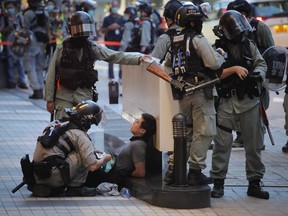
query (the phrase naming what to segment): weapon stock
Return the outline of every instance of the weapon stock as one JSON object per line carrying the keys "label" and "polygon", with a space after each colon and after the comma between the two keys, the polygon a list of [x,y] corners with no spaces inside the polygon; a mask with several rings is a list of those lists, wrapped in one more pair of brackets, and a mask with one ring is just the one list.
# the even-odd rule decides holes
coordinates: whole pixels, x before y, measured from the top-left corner
{"label": "weapon stock", "polygon": [[194,91],[199,90],[212,85],[216,84],[220,82],[220,80],[218,77],[212,80],[202,83],[201,83],[198,85],[193,85],[187,82],[183,81],[180,82],[179,80],[173,79],[164,71],[164,68],[155,61],[154,61],[145,69],[148,71],[159,77],[168,82],[177,88],[182,90],[184,87],[185,91],[185,94],[188,95],[193,93]]}
{"label": "weapon stock", "polygon": [[272,145],[276,145],[275,144],[272,134],[270,130],[268,118],[263,104],[261,100],[260,101],[260,106],[259,104],[260,114],[262,118],[262,120],[264,124],[265,125],[268,132],[269,137]]}
{"label": "weapon stock", "polygon": [[177,88],[182,89],[185,85],[179,81],[171,78],[165,71],[163,67],[155,61],[154,61],[148,65],[146,69],[148,71],[162,79],[168,82],[173,85]]}

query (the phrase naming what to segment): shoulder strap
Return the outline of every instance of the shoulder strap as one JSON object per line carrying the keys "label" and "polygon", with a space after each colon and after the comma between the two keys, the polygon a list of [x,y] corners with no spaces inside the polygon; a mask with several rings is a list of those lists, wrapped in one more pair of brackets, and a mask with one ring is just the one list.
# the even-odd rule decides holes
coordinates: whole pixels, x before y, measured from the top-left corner
{"label": "shoulder strap", "polygon": [[[173,40],[173,36],[177,34],[177,30],[175,29],[169,29],[163,33],[168,35],[170,39],[170,44]],[[160,64],[162,64],[165,59],[166,54],[170,51],[168,50],[167,50],[163,57],[160,59]]]}

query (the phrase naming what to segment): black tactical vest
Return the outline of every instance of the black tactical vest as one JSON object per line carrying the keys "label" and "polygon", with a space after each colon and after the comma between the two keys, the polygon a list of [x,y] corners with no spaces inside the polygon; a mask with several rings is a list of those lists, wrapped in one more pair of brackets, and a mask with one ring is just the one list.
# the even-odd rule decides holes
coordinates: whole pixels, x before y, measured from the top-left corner
{"label": "black tactical vest", "polygon": [[186,81],[192,84],[196,84],[201,81],[206,77],[205,73],[207,69],[204,65],[203,60],[199,57],[194,48],[192,41],[196,34],[195,32],[191,31],[181,31],[180,34],[173,36],[171,44],[172,58],[172,66],[174,77],[182,77]]}
{"label": "black tactical vest", "polygon": [[[259,97],[259,92],[256,80],[255,80],[248,75],[246,79],[241,80],[237,74],[233,73],[233,74],[229,76],[222,80],[221,80],[220,84],[216,84],[216,88],[219,96],[225,98],[229,98],[233,96],[237,96],[238,100],[243,100],[246,94],[251,100],[255,97]],[[223,49],[227,52],[227,58],[224,64],[224,68],[228,68],[236,65],[246,68],[249,72],[250,75],[254,70],[253,65],[253,61],[255,57],[252,54],[250,48],[250,43],[248,39],[246,39],[240,44],[241,50],[240,59],[236,59],[230,52],[225,44],[225,40],[216,41],[215,45]]]}
{"label": "black tactical vest", "polygon": [[88,41],[81,46],[74,44],[71,37],[63,42],[63,48],[62,55],[59,68],[57,68],[57,72],[60,78],[60,84],[64,86],[69,89],[74,90],[79,87],[84,88],[91,88],[95,83],[98,79],[98,72],[94,68],[95,55],[93,52],[91,42]]}

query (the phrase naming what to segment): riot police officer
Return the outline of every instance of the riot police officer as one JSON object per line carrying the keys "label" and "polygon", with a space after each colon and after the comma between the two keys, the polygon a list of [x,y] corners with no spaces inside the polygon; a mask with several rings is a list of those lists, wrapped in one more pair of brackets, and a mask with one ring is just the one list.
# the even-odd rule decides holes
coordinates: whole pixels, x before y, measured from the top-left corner
{"label": "riot police officer", "polygon": [[[171,45],[171,54],[167,52],[166,59],[166,66],[172,66],[173,74],[173,78],[185,81],[194,85],[203,83],[213,78],[222,72],[222,66],[224,59],[220,54],[214,51],[211,45],[201,32],[202,30],[203,20],[206,16],[200,7],[192,4],[185,4],[177,10],[175,18],[177,25],[184,29],[181,32],[173,37]],[[189,171],[187,181],[189,185],[204,185],[212,183],[214,181],[202,173],[202,170],[206,168],[206,161],[207,152],[214,136],[216,135],[216,112],[214,106],[214,89],[212,85],[203,89],[187,95],[182,90],[174,89],[173,94],[174,99],[179,100],[180,111],[186,115],[188,128],[187,137]]]}
{"label": "riot police officer", "polygon": [[51,122],[44,130],[43,134],[39,137],[33,157],[33,162],[35,181],[35,185],[30,185],[29,189],[32,191],[34,196],[49,196],[56,195],[63,192],[66,188],[66,196],[96,196],[96,188],[88,188],[84,186],[87,176],[89,171],[94,171],[100,168],[105,163],[111,159],[111,154],[106,154],[100,159],[96,159],[95,149],[93,144],[87,133],[92,124],[98,125],[100,122],[104,111],[93,101],[88,100],[80,103],[72,109],[66,109],[67,115],[70,117],[65,121],[59,121]]}
{"label": "riot police officer", "polygon": [[[231,2],[227,5],[227,10],[235,10],[239,12],[245,16],[252,27],[250,31],[249,30],[248,38],[254,41],[256,45],[262,55],[264,51],[270,47],[275,45],[273,39],[272,34],[269,28],[265,23],[261,22],[255,18],[250,16],[251,12],[251,5],[245,0],[235,0]],[[261,88],[261,100],[266,110],[268,109],[270,100],[269,93],[269,92],[265,87]],[[233,147],[243,147],[243,141],[241,136],[241,132],[237,131],[237,136],[235,140],[234,139]],[[265,146],[263,146],[264,150]]]}
{"label": "riot police officer", "polygon": [[260,114],[259,105],[259,86],[262,79],[264,79],[267,67],[265,62],[253,41],[247,39],[246,35],[251,27],[245,17],[235,10],[229,10],[221,16],[219,24],[222,35],[220,40],[223,40],[221,49],[226,58],[220,84],[216,85],[219,98],[217,113],[217,134],[214,139],[214,145],[212,157],[212,167],[209,174],[214,178],[214,186],[211,192],[211,196],[218,199],[224,195],[224,182],[227,174],[233,139],[232,130],[235,130],[239,122],[244,145],[246,160],[246,177],[249,182],[247,193],[248,196],[265,199],[269,199],[269,193],[263,190],[260,184],[265,172],[265,167],[261,159],[261,148],[263,145],[263,125]]}
{"label": "riot police officer", "polygon": [[175,15],[177,11],[182,5],[183,4],[178,1],[174,0],[170,0],[165,4],[164,8],[163,17],[164,17],[168,27],[168,30],[163,34],[159,36],[157,40],[154,48],[151,54],[153,57],[164,60],[165,55],[169,49],[171,45],[171,38],[175,35],[180,32],[180,28],[175,23]]}
{"label": "riot police officer", "polygon": [[93,97],[93,85],[98,79],[97,71],[94,68],[94,62],[97,60],[102,60],[115,63],[135,65],[139,64],[147,58],[151,58],[140,54],[134,54],[115,51],[99,45],[89,39],[89,37],[95,35],[95,24],[87,12],[79,11],[73,14],[69,25],[70,37],[63,41],[62,45],[58,46],[54,54],[48,69],[45,86],[45,97],[47,110],[50,112],[56,111],[56,119],[59,119],[64,116],[67,116],[63,109],[67,107],[72,107],[84,100],[92,99],[97,100],[97,98]]}

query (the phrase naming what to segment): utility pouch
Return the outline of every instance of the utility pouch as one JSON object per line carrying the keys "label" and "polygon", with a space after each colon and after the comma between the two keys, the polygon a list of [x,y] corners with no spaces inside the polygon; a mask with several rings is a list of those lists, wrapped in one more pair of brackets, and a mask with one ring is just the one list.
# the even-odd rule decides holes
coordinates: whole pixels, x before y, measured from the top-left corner
{"label": "utility pouch", "polygon": [[[182,89],[176,88],[172,83],[171,85],[172,95],[174,100],[182,100],[185,94],[185,92],[184,88]],[[176,75],[172,75],[172,79],[178,80],[178,76]]]}
{"label": "utility pouch", "polygon": [[213,87],[209,87],[211,86],[204,88],[203,91],[206,99],[213,99]]}
{"label": "utility pouch", "polygon": [[92,89],[92,101],[97,102],[98,100],[98,93],[96,88],[93,84]]}
{"label": "utility pouch", "polygon": [[52,174],[52,166],[49,162],[45,161],[38,163],[33,163],[34,168],[34,172],[40,180],[41,179],[45,179],[49,178]]}
{"label": "utility pouch", "polygon": [[33,172],[33,165],[30,160],[28,154],[25,155],[25,156],[21,158],[20,162],[23,175],[23,182],[29,186],[33,186],[35,184],[35,180]]}
{"label": "utility pouch", "polygon": [[69,165],[65,160],[61,159],[56,159],[57,161],[57,166],[61,174],[63,182],[64,182],[64,185],[68,185],[68,184],[70,180],[70,172]]}

